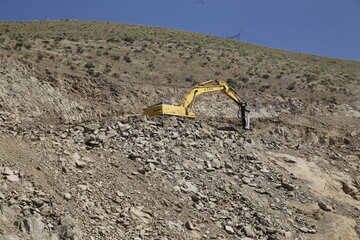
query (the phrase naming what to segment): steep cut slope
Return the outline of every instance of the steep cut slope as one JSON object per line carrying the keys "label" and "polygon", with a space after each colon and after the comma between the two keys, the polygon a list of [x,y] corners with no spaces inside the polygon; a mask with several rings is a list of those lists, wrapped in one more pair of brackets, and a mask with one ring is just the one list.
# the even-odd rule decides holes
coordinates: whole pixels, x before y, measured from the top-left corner
{"label": "steep cut slope", "polygon": [[[37,21],[33,22],[0,22],[0,47],[5,60],[9,54],[37,71],[34,77],[39,79],[42,84],[48,84],[74,99],[80,98],[88,102],[101,104],[104,110],[107,105],[108,111],[99,114],[110,115],[123,107],[125,100],[130,98],[132,107],[124,106],[123,111],[128,112],[134,108],[134,113],[149,104],[164,100],[179,101],[191,85],[214,78],[221,78],[227,81],[253,102],[260,96],[267,94],[274,96],[291,97],[301,96],[302,99],[314,102],[346,103],[357,109],[359,105],[359,75],[360,63],[356,61],[348,61],[294,53],[261,47],[219,38],[187,32],[150,27],[102,22],[60,21]],[[53,117],[63,114],[58,111]]]}

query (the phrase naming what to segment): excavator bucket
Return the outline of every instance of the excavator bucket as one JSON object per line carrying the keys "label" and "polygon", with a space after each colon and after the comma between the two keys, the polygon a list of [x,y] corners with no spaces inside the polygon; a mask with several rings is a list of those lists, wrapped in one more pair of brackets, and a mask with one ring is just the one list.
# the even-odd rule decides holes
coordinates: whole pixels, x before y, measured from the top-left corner
{"label": "excavator bucket", "polygon": [[161,102],[144,109],[143,115],[152,116],[168,115],[175,116],[186,117],[191,118],[195,118],[195,115],[190,113],[189,114],[187,110],[185,107],[172,105],[171,103],[167,102]]}
{"label": "excavator bucket", "polygon": [[240,107],[238,114],[238,118],[241,119],[242,125],[244,130],[250,130],[250,111],[247,105],[248,104],[242,104]]}

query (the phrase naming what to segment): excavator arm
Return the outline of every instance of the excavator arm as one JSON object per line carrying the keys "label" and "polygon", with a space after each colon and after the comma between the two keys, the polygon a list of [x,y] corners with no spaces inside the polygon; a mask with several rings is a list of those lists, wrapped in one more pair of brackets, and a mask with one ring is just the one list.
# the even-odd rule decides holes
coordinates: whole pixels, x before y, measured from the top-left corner
{"label": "excavator arm", "polygon": [[218,79],[220,80],[212,80],[204,82],[193,87],[183,100],[179,105],[171,105],[170,103],[162,102],[158,104],[151,106],[144,110],[144,115],[153,116],[164,115],[168,115],[179,116],[184,117],[195,118],[194,108],[195,106],[197,96],[198,96],[204,93],[208,93],[213,92],[220,91],[229,97],[239,106],[238,117],[241,118],[242,124],[244,129],[250,129],[249,109],[248,109],[246,101],[239,97],[234,90],[227,85],[225,81]]}

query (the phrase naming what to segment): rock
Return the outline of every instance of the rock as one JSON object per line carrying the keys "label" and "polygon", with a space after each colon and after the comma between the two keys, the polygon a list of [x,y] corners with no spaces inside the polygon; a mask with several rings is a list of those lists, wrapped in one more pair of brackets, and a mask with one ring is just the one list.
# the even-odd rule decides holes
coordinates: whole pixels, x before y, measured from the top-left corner
{"label": "rock", "polygon": [[247,225],[246,226],[245,225],[243,229],[244,231],[246,236],[249,237],[256,237],[256,234],[251,227],[252,226]]}
{"label": "rock", "polygon": [[60,239],[69,240],[81,240],[83,235],[82,231],[80,229],[76,224],[75,220],[69,216],[63,216],[62,218],[61,216],[60,223],[61,223],[59,227],[59,235]]}
{"label": "rock", "polygon": [[284,182],[283,181],[281,186],[287,190],[289,191],[293,191],[295,188],[295,186],[291,184]]}
{"label": "rock", "polygon": [[220,160],[216,158],[212,160],[211,165],[216,169],[218,169],[222,167],[222,164]]}
{"label": "rock", "polygon": [[329,145],[335,145],[336,143],[336,141],[334,137],[329,137]]}
{"label": "rock", "polygon": [[245,176],[243,177],[242,178],[242,182],[245,184],[249,184],[251,181],[251,179]]}
{"label": "rock", "polygon": [[144,224],[150,224],[152,222],[152,218],[149,214],[142,211],[143,210],[142,207],[136,207],[138,208],[132,207],[130,207],[129,212],[129,214],[131,218],[140,222]]}
{"label": "rock", "polygon": [[81,157],[77,152],[73,154],[72,157],[72,158],[75,162],[80,160],[81,158]]}
{"label": "rock", "polygon": [[235,233],[234,229],[230,226],[229,225],[225,225],[224,230],[225,228],[225,231],[229,234],[234,234]]}
{"label": "rock", "polygon": [[198,190],[196,186],[189,182],[184,182],[180,188],[182,191],[187,192],[194,192],[194,193],[198,192]]}
{"label": "rock", "polygon": [[212,160],[216,157],[214,155],[208,152],[204,152],[205,156],[209,159]]}
{"label": "rock", "polygon": [[106,132],[106,137],[108,138],[112,138],[117,136],[117,132],[115,130],[111,129],[111,130]]}
{"label": "rock", "polygon": [[16,175],[7,175],[6,178],[7,180],[12,182],[16,182],[20,181],[19,177]]}
{"label": "rock", "polygon": [[41,236],[45,228],[45,224],[42,222],[41,218],[37,217],[32,217],[28,218],[23,221],[24,223],[25,229],[26,227],[27,232],[35,236]]}
{"label": "rock", "polygon": [[357,188],[354,186],[345,182],[342,182],[342,189],[344,192],[345,193],[353,197],[356,193],[357,192]]}
{"label": "rock", "polygon": [[70,193],[66,192],[67,193],[63,193],[63,196],[65,200],[70,200],[72,197]]}
{"label": "rock", "polygon": [[0,239],[3,240],[21,240],[18,236],[9,234],[4,234],[0,233]]}
{"label": "rock", "polygon": [[75,162],[76,166],[76,167],[80,168],[84,168],[86,166],[86,162],[79,160],[78,160]]}
{"label": "rock", "polygon": [[162,122],[163,126],[164,127],[177,127],[178,125],[178,121],[175,117],[171,117],[166,120]]}
{"label": "rock", "polygon": [[44,205],[44,202],[41,200],[37,198],[33,199],[32,200],[33,204],[37,207],[39,208]]}
{"label": "rock", "polygon": [[189,230],[194,230],[195,228],[192,222],[191,221],[187,221],[185,224],[185,227]]}
{"label": "rock", "polygon": [[180,156],[182,152],[180,148],[176,148],[172,149],[173,154],[174,153],[178,156]]}
{"label": "rock", "polygon": [[327,211],[332,211],[332,207],[324,202],[320,201],[319,203],[318,201],[318,205],[322,210]]}
{"label": "rock", "polygon": [[14,173],[10,168],[6,167],[4,168],[2,173],[5,175],[14,175]]}

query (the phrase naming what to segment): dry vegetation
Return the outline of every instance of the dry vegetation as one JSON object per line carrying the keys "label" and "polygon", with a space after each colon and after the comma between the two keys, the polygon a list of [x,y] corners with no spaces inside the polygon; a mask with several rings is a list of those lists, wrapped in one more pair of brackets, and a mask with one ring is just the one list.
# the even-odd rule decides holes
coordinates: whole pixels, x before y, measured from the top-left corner
{"label": "dry vegetation", "polygon": [[220,38],[188,32],[157,28],[106,22],[64,21],[0,22],[0,47],[11,53],[49,69],[53,72],[95,77],[102,77],[115,80],[141,83],[180,86],[187,87],[198,82],[214,78],[223,78],[235,87],[256,91],[291,96],[295,94],[312,99],[315,91],[317,100],[343,101],[352,102],[359,93],[356,87],[359,83],[360,67],[359,62],[334,59],[267,48]]}

